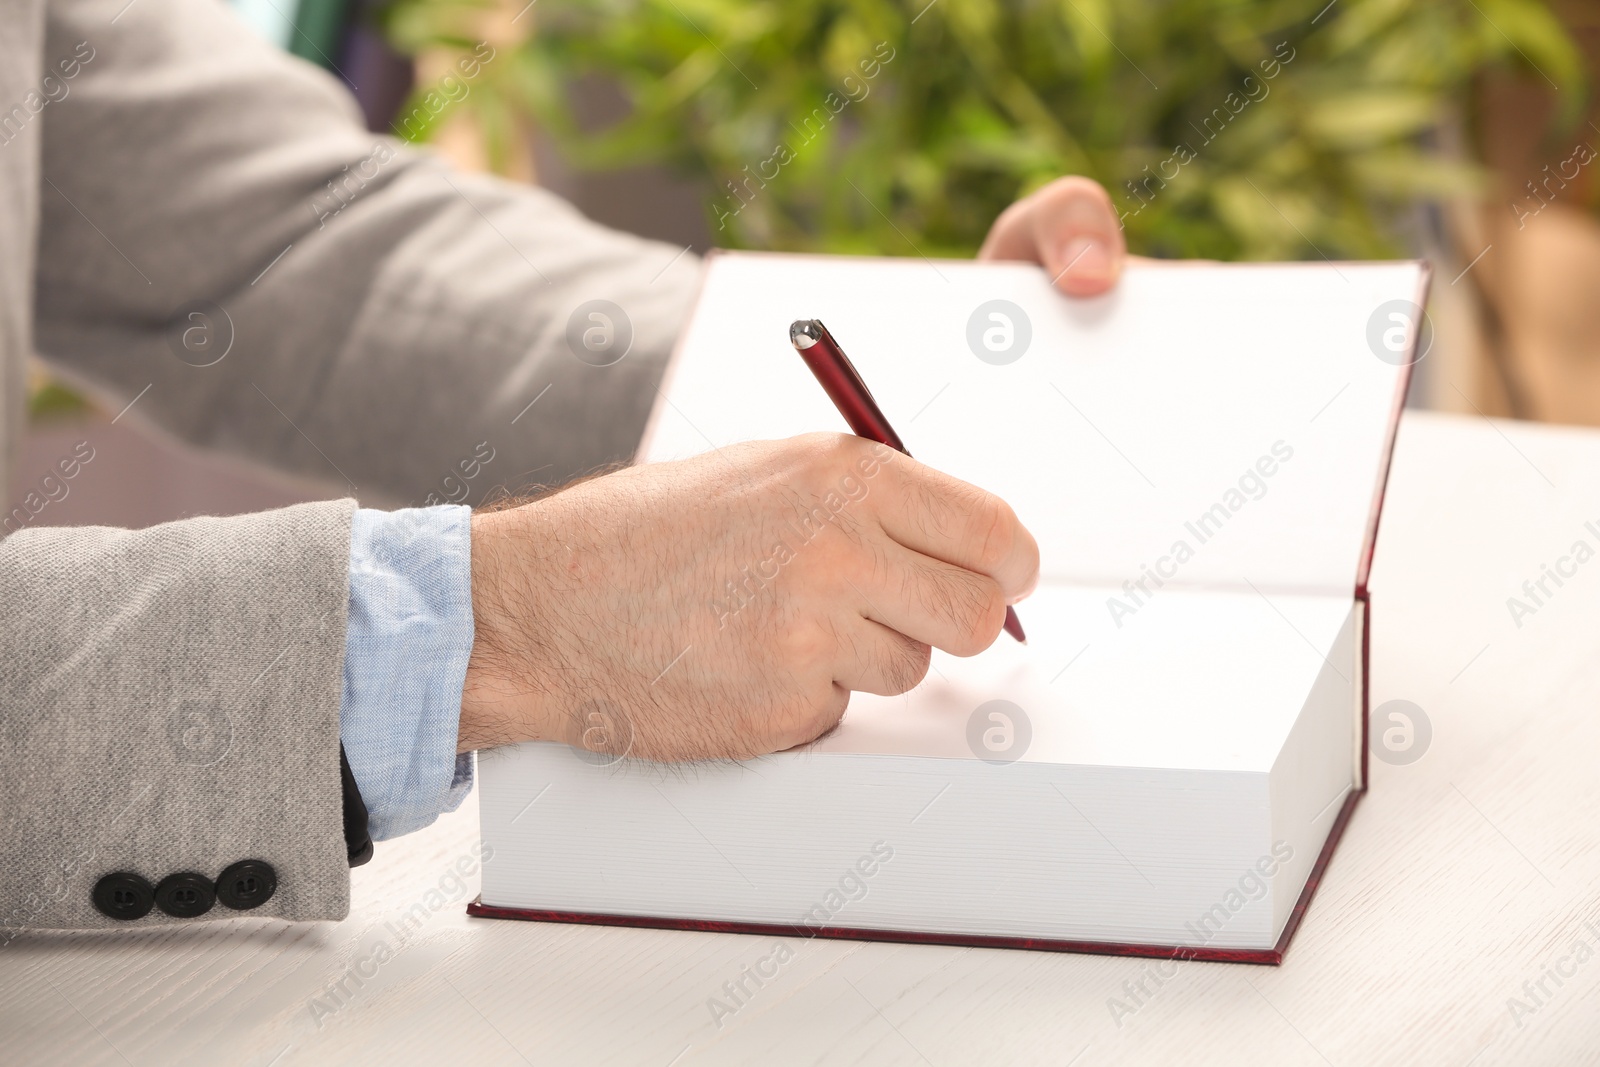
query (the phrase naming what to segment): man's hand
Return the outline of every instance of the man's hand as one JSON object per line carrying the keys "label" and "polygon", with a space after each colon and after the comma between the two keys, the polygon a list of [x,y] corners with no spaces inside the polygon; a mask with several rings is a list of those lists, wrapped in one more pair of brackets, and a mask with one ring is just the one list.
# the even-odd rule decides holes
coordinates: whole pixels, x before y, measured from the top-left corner
{"label": "man's hand", "polygon": [[1116,283],[1127,253],[1119,220],[1106,191],[1092,180],[1080,177],[1062,177],[1012,205],[995,221],[979,253],[978,259],[1027,261],[1042,264],[1060,290],[1071,296],[1091,296],[1106,292]]}
{"label": "man's hand", "polygon": [[459,743],[462,750],[530,739],[560,740],[601,753],[659,760],[753,757],[811,741],[837,725],[853,689],[892,696],[916,686],[928,669],[931,645],[964,657],[987,648],[1000,632],[1005,606],[1030,593],[1038,578],[1038,545],[1002,500],[880,445],[847,435],[815,434],[783,441],[746,443],[682,462],[644,465],[573,485],[552,496],[512,509],[478,513],[472,520],[472,582],[476,635],[464,689]]}

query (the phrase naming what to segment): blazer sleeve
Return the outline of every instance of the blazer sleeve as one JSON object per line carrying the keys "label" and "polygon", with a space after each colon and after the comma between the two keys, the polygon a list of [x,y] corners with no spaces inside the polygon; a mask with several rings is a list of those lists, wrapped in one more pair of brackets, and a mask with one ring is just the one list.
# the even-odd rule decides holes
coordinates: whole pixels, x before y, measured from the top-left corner
{"label": "blazer sleeve", "polygon": [[[45,61],[93,52],[44,116],[36,308],[38,349],[71,376],[137,402],[128,418],[153,420],[184,438],[319,478],[370,506],[478,502],[491,488],[558,484],[634,453],[666,360],[698,283],[699,261],[682,250],[599,227],[545,191],[449,170],[431,155],[363,129],[355,103],[337,79],[258,40],[222,2],[209,0],[52,0]],[[470,93],[487,67],[518,60],[483,45],[458,78],[457,94]]]}
{"label": "blazer sleeve", "polygon": [[[75,57],[78,69],[43,114],[33,334],[40,354],[84,384],[135,402],[127,418],[152,420],[183,437],[319,478],[368,503],[474,502],[492,487],[558,482],[632,454],[699,272],[692,255],[593,226],[553,196],[487,178],[457,175],[394,140],[367,134],[337,80],[262,43],[218,0],[47,0],[45,63]],[[29,528],[0,541],[0,761],[0,928],[135,925],[246,912],[296,919],[341,918],[349,905],[338,736],[352,499],[224,519],[193,519],[140,531]]]}
{"label": "blazer sleeve", "polygon": [[99,527],[22,529],[0,541],[0,586],[6,598],[0,629],[0,928],[133,926],[250,914],[301,920],[342,918],[348,911],[349,876],[339,747],[351,501],[344,499],[231,518],[199,518],[133,531]]}

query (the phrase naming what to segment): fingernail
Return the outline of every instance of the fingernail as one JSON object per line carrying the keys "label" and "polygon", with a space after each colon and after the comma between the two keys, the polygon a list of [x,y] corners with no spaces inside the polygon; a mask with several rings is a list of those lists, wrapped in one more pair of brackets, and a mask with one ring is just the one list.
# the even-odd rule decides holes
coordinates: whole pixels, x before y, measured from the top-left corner
{"label": "fingernail", "polygon": [[1066,244],[1062,254],[1063,273],[1082,280],[1098,280],[1110,277],[1112,273],[1112,264],[1109,250],[1103,241],[1092,237],[1080,236],[1074,238]]}

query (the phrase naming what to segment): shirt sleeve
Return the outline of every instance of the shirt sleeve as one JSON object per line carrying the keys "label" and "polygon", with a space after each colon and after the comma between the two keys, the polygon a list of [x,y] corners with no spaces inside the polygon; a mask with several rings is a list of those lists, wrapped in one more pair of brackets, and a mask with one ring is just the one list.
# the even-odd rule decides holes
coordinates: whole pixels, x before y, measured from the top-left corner
{"label": "shirt sleeve", "polygon": [[456,752],[462,691],[474,635],[471,595],[470,509],[459,505],[392,510],[357,509],[351,526],[349,609],[340,736],[355,781],[368,810],[372,840],[394,838],[429,825],[442,813],[456,810],[473,784],[472,754]]}

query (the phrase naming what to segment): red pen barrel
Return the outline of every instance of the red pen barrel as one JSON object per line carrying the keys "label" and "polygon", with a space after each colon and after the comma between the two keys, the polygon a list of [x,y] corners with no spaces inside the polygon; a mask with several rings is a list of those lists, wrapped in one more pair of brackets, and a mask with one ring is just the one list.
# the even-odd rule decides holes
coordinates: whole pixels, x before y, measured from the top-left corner
{"label": "red pen barrel", "polygon": [[[796,320],[790,327],[790,339],[795,348],[853,432],[858,436],[891,447],[908,456],[909,451],[888,422],[859,373],[820,320]],[[1026,644],[1026,638],[1016,612],[1009,605],[1006,609],[1003,629],[1017,641]]]}
{"label": "red pen barrel", "polygon": [[855,435],[889,446],[909,456],[909,452],[888,422],[859,373],[825,327],[817,320],[802,320],[791,327],[790,337],[796,349]]}
{"label": "red pen barrel", "polygon": [[1008,605],[1006,609],[1003,630],[1020,643],[1026,644],[1027,640],[1019,619],[1013,607]]}

